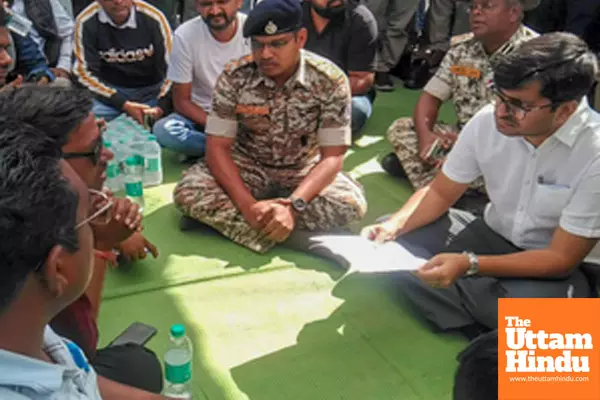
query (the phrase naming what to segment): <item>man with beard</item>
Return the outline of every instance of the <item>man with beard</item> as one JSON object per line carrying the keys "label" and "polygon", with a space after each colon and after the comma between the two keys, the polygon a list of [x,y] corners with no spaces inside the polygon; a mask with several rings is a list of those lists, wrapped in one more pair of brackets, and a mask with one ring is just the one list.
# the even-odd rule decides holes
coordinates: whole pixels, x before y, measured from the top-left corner
{"label": "man with beard", "polygon": [[375,97],[373,65],[377,47],[377,24],[373,15],[366,6],[356,3],[352,0],[305,0],[303,4],[303,25],[307,30],[308,36],[305,48],[334,62],[348,75],[352,92],[352,135],[355,139],[371,114],[373,101]]}
{"label": "man with beard", "polygon": [[[590,108],[585,96],[594,82],[597,59],[582,40],[569,33],[552,33],[532,39],[499,60],[493,70],[494,102],[481,110],[467,123],[442,168],[432,183],[415,193],[399,211],[383,223],[365,228],[363,234],[371,240],[382,241],[396,240],[428,261],[415,272],[401,273],[398,277],[399,289],[413,307],[439,330],[459,329],[471,337],[484,330],[498,328],[498,298],[558,298],[587,297],[595,294],[594,285],[583,273],[600,264],[600,207],[600,115]],[[479,177],[484,177],[490,200],[483,219],[475,218],[472,214],[450,208],[467,189],[469,184]]]}
{"label": "man with beard", "polygon": [[[398,119],[389,127],[387,136],[395,151],[382,159],[382,166],[388,173],[403,178],[407,178],[415,189],[420,189],[432,181],[448,150],[456,140],[458,133],[474,114],[490,101],[492,95],[489,86],[493,66],[522,43],[536,36],[535,32],[522,25],[523,12],[533,8],[538,4],[540,0],[473,0],[470,5],[470,20],[472,33],[459,37],[445,56],[438,70],[425,87],[419,98],[412,117]],[[452,99],[457,118],[457,125],[440,124],[437,117],[442,103]],[[485,199],[485,192],[483,182],[479,181],[473,184],[471,194]],[[478,199],[474,204],[482,203]]]}
{"label": "man with beard", "polygon": [[143,125],[145,113],[156,119],[161,117],[169,105],[167,94],[171,84],[166,80],[167,62],[171,50],[172,34],[168,21],[158,9],[141,0],[97,0],[80,13],[76,20],[74,48],[75,60],[73,71],[81,84],[95,94],[93,114],[108,121],[124,112]]}
{"label": "man with beard", "polygon": [[252,54],[227,65],[217,81],[213,97],[212,110],[207,120],[207,147],[206,158],[187,170],[175,190],[175,203],[184,214],[214,228],[233,241],[259,253],[265,253],[276,244],[285,242],[295,228],[302,231],[327,231],[361,219],[366,211],[366,202],[361,186],[342,172],[343,158],[351,139],[350,124],[351,95],[349,82],[343,71],[330,61],[303,49],[308,34],[302,26],[302,9],[298,0],[262,0],[250,13],[243,29],[244,37],[251,37]]}
{"label": "man with beard", "polygon": [[173,96],[174,113],[156,123],[153,131],[161,145],[188,156],[203,156],[206,147],[204,131],[208,114],[211,112],[212,93],[218,77],[224,69],[226,63],[250,53],[250,46],[243,36],[241,31],[247,16],[238,11],[241,5],[241,0],[197,0],[196,4],[199,16],[186,22],[175,31],[173,48],[166,78],[173,83]]}

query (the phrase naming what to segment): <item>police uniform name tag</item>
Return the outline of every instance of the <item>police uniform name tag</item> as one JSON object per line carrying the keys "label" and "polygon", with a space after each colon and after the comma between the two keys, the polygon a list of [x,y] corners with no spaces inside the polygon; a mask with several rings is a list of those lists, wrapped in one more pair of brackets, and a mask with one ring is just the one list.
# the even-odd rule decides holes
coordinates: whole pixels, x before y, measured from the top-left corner
{"label": "police uniform name tag", "polygon": [[450,67],[450,72],[455,75],[469,77],[467,78],[476,79],[480,79],[482,75],[482,73],[479,69],[471,67],[456,65],[454,65]]}
{"label": "police uniform name tag", "polygon": [[236,107],[236,114],[257,115],[269,115],[270,111],[270,110],[269,106],[262,106],[250,105],[238,104]]}

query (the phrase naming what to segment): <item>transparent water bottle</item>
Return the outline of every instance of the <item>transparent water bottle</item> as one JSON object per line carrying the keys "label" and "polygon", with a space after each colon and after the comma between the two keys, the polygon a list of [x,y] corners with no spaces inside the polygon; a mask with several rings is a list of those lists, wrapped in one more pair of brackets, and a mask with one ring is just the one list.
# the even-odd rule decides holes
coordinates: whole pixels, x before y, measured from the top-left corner
{"label": "transparent water bottle", "polygon": [[161,148],[154,135],[148,135],[144,148],[144,158],[145,162],[144,179],[144,186],[149,186],[160,185],[163,180],[163,174],[162,163]]}
{"label": "transparent water bottle", "polygon": [[165,386],[163,392],[165,396],[177,399],[192,399],[192,390],[191,386],[192,378],[192,357],[193,353],[191,341],[187,336],[183,325],[179,324],[174,324],[170,330],[170,346],[164,357],[165,371]]}
{"label": "transparent water bottle", "polygon": [[113,193],[115,193],[123,189],[123,183],[120,165],[119,160],[118,151],[113,146],[111,141],[104,141],[104,147],[114,153],[113,159],[108,162],[106,173],[107,178],[105,184]]}
{"label": "transparent water bottle", "polygon": [[131,156],[126,159],[125,164],[124,184],[126,195],[131,201],[138,204],[141,213],[144,207],[143,186],[143,166],[135,156]]}

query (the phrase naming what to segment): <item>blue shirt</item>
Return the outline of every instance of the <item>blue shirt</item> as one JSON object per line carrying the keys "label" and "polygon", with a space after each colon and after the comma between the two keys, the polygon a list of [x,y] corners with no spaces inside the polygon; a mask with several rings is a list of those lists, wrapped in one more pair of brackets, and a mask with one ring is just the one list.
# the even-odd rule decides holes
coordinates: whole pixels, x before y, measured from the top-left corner
{"label": "blue shirt", "polygon": [[75,344],[60,337],[51,330],[50,326],[45,328],[43,350],[56,363],[53,364],[0,349],[0,400],[23,400],[27,399],[42,400],[101,400],[95,371],[89,365],[80,348]]}

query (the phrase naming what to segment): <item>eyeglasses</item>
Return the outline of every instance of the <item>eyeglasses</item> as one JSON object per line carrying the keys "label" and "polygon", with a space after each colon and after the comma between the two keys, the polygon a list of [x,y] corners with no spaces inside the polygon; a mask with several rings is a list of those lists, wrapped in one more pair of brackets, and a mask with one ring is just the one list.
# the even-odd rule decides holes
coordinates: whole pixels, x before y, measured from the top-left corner
{"label": "eyeglasses", "polygon": [[492,89],[493,96],[492,100],[492,104],[497,108],[501,103],[506,108],[506,112],[508,113],[518,120],[522,120],[526,117],[528,113],[541,109],[553,107],[555,105],[552,103],[529,107],[525,107],[521,105],[516,104],[517,100],[509,98],[496,89]]}
{"label": "eyeglasses", "polygon": [[251,44],[252,50],[256,51],[257,50],[261,50],[266,47],[276,50],[280,49],[286,46],[292,39],[288,39],[280,39],[272,41],[268,43],[259,42],[259,41],[253,39],[251,40]]}
{"label": "eyeglasses", "polygon": [[97,165],[100,160],[102,151],[104,146],[103,145],[103,141],[102,136],[99,136],[94,145],[94,148],[89,152],[78,152],[64,153],[63,156],[64,159],[84,158],[89,158],[93,165]]}
{"label": "eyeglasses", "polygon": [[64,153],[63,156],[64,159],[84,158],[89,158],[93,165],[97,165],[101,158],[102,151],[104,147],[103,142],[103,135],[107,128],[106,123],[104,119],[98,119],[96,122],[100,133],[91,152],[78,152]]}
{"label": "eyeglasses", "polygon": [[[75,225],[76,230],[89,223],[95,225],[106,225],[112,220],[112,211],[113,202],[106,193],[92,189],[88,189],[89,199],[88,216],[82,221]],[[46,257],[35,266],[34,272],[39,271],[45,263]]]}

